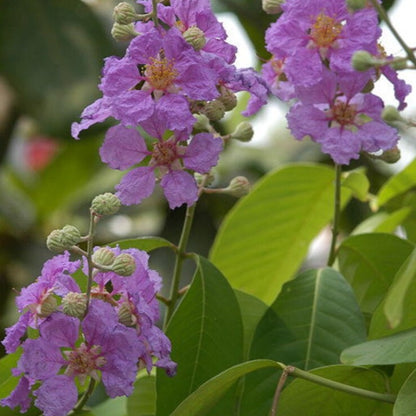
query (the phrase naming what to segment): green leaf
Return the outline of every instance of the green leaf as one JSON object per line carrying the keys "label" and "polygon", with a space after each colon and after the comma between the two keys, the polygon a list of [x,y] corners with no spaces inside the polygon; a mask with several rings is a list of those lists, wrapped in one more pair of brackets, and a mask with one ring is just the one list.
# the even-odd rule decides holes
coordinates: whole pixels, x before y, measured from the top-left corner
{"label": "green leaf", "polygon": [[16,367],[21,354],[21,349],[19,348],[15,353],[9,354],[4,357],[0,359],[0,399],[8,396],[11,392],[16,386],[18,382],[19,378],[12,375],[11,370]]}
{"label": "green leaf", "polygon": [[[333,269],[326,268],[319,270],[312,270],[301,273],[293,280],[285,283],[279,296],[260,322],[252,344],[250,359],[263,357],[283,362],[288,365],[292,365],[302,369],[309,369],[326,365],[339,363],[339,355],[348,346],[353,345],[366,339],[366,331],[363,318],[351,288],[342,276]],[[246,377],[245,388],[240,407],[242,416],[252,416],[265,413],[270,407],[278,376],[267,369]]]}
{"label": "green leaf", "polygon": [[171,248],[175,246],[172,243],[165,239],[160,237],[142,237],[140,238],[130,239],[124,240],[120,240],[110,244],[110,246],[114,246],[118,245],[122,249],[134,248],[142,250],[148,252],[158,248],[167,247]]}
{"label": "green leaf", "polygon": [[244,333],[244,358],[248,359],[249,355],[249,351],[256,328],[260,320],[268,308],[266,304],[260,300],[255,297],[240,291],[235,290],[236,298],[239,303],[242,316],[242,320]]}
{"label": "green leaf", "polygon": [[409,299],[408,294],[411,283],[416,281],[416,249],[415,249],[400,269],[397,274],[392,285],[389,290],[384,303],[384,312],[390,327],[395,328],[402,322],[405,302],[414,302],[414,298]]}
{"label": "green leaf", "polygon": [[124,395],[119,397],[113,398],[108,399],[96,406],[92,407],[91,411],[92,411],[94,415],[99,416],[127,416],[126,403],[127,399]]}
{"label": "green leaf", "polygon": [[170,416],[205,416],[207,413],[217,401],[240,377],[253,371],[263,368],[272,367],[280,369],[281,367],[277,362],[270,360],[254,360],[233,366],[216,376],[206,382],[184,400],[174,411]]}
{"label": "green leaf", "polygon": [[383,298],[392,282],[395,274],[412,251],[414,246],[410,243],[393,235],[387,234],[376,233],[372,234],[363,234],[350,237],[344,240],[341,245],[338,252],[338,262],[340,271],[349,282],[353,289],[363,312],[372,313]]}
{"label": "green leaf", "polygon": [[416,389],[416,370],[411,373],[411,374],[403,385],[398,394],[393,410],[393,416],[408,416],[416,413],[416,397],[415,393]]}
{"label": "green leaf", "polygon": [[[278,409],[278,414],[286,416],[297,416],[306,414],[309,416],[350,416],[354,415],[365,416],[374,416],[382,403],[335,390],[301,379],[295,379],[291,384],[284,389],[280,398]],[[320,368],[310,371],[310,373],[332,380],[360,388],[381,393],[385,393],[385,380],[382,374],[368,369],[338,365]]]}
{"label": "green leaf", "polygon": [[[158,369],[157,374],[157,416],[168,416],[190,394],[206,381],[228,368],[241,362],[243,351],[243,333],[239,306],[233,291],[224,277],[210,262],[199,256],[196,272],[192,284],[172,317],[167,330],[167,335],[172,343],[172,358],[178,365],[177,375],[171,379]],[[234,404],[233,390],[215,406],[212,415],[231,414]]]}
{"label": "green leaf", "polygon": [[394,176],[391,177],[381,188],[378,194],[377,198],[377,202],[378,206],[383,206],[392,199],[397,196],[402,194],[410,189],[416,185],[416,158],[403,170]]}
{"label": "green leaf", "polygon": [[342,185],[343,186],[351,190],[353,196],[362,201],[366,201],[368,198],[368,194],[370,183],[368,179],[363,170],[355,170],[350,172],[346,172],[343,176]]}
{"label": "green leaf", "polygon": [[365,342],[348,348],[342,352],[341,361],[346,364],[357,365],[384,365],[404,363],[416,362],[416,328],[410,330],[401,332],[391,336]]}
{"label": "green leaf", "polygon": [[[0,73],[5,77],[16,93],[22,110],[34,117],[41,123],[41,130],[48,133],[68,135],[71,122],[79,117],[80,110],[99,92],[96,87],[104,56],[111,55],[112,47],[108,35],[97,18],[86,4],[79,0],[19,0],[18,6],[13,0],[0,1]],[[78,164],[84,168],[86,164]]]}
{"label": "green leaf", "polygon": [[135,383],[134,388],[133,394],[127,399],[127,412],[128,416],[154,416],[156,413],[156,385],[155,376],[146,374],[138,379]]}
{"label": "green leaf", "polygon": [[[308,250],[310,242],[331,219],[333,210],[333,193],[334,171],[328,167],[317,165],[302,165],[298,164],[284,167],[267,175],[254,186],[252,192],[237,203],[226,217],[218,233],[211,252],[211,259],[227,278],[233,287],[256,296],[268,304],[274,300],[284,282],[290,279],[300,266]],[[344,193],[343,202],[347,200],[350,194],[348,190]]]}

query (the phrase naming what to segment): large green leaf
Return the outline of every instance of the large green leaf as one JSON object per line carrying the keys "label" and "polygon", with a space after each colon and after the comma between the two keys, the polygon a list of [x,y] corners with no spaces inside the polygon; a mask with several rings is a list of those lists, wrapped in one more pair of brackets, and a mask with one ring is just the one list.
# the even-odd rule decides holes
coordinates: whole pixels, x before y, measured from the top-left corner
{"label": "large green leaf", "polygon": [[416,362],[416,328],[411,330],[400,332],[388,337],[381,338],[362,343],[348,348],[342,352],[341,359],[343,363],[354,365],[385,365]]}
{"label": "large green leaf", "polygon": [[363,312],[372,313],[385,295],[393,280],[394,276],[413,249],[413,244],[390,234],[375,233],[373,234],[363,234],[350,237],[343,241],[338,252],[338,262],[340,271],[349,282],[353,289]]}
{"label": "large green leaf", "polygon": [[416,414],[416,393],[415,395],[416,387],[416,370],[411,374],[403,385],[401,389],[398,394],[393,410],[393,416],[407,416],[411,415]]}
{"label": "large green leaf", "polygon": [[146,251],[151,251],[158,248],[167,247],[175,247],[172,243],[165,239],[160,237],[140,237],[140,238],[121,240],[115,242],[110,245],[114,246],[118,245],[121,249],[135,248]]}
{"label": "large green leaf", "polygon": [[279,364],[271,360],[254,360],[233,366],[225,371],[209,380],[202,385],[181,403],[170,416],[205,416],[207,413],[217,401],[240,377],[251,372],[267,367],[278,368],[282,368]]}
{"label": "large green leaf", "polygon": [[126,396],[119,396],[121,397],[111,398],[106,400],[98,405],[93,407],[91,410],[95,416],[127,416],[126,404],[127,400]]}
{"label": "large green leaf", "polygon": [[402,194],[412,188],[416,186],[416,159],[409,164],[406,168],[397,174],[391,177],[381,188],[378,194],[377,199],[377,204],[381,206],[385,205],[388,201]]}
{"label": "large green leaf", "polygon": [[17,2],[12,0],[2,0],[0,4],[0,72],[15,90],[19,104],[23,110],[41,122],[43,132],[68,135],[71,121],[78,118],[80,111],[98,92],[96,85],[104,57],[111,54],[112,49],[109,37],[98,20],[87,5],[80,0],[21,0]]}
{"label": "large green leaf", "polygon": [[[196,272],[192,284],[172,317],[167,330],[167,335],[172,343],[172,358],[178,365],[177,375],[172,378],[167,377],[162,370],[157,372],[157,416],[167,416],[190,394],[206,381],[228,368],[241,362],[243,353],[243,331],[239,306],[233,291],[226,280],[218,270],[204,258],[199,258]],[[232,390],[231,392],[217,404],[212,415],[224,414],[231,414],[234,404]]]}
{"label": "large green leaf", "polygon": [[127,403],[127,416],[154,416],[156,412],[156,388],[155,383],[156,381],[154,375],[144,375],[139,378],[135,383],[135,388],[133,394],[128,398]]}
{"label": "large green leaf", "polygon": [[[347,347],[366,340],[365,324],[352,290],[350,286],[340,274],[332,269],[327,269],[306,271],[284,285],[281,292],[267,314],[263,318],[256,331],[251,350],[250,359],[263,357],[271,359],[306,370],[321,366],[339,363],[339,355]],[[270,406],[278,377],[268,369],[246,376],[245,388],[241,403],[241,415],[252,416],[265,413]]]}
{"label": "large green leaf", "polygon": [[[297,416],[301,415],[316,416],[373,416],[377,414],[376,410],[381,406],[380,402],[338,391],[312,383],[302,379],[295,379],[288,387],[284,389],[280,398],[278,409],[278,414],[286,416]],[[328,379],[375,392],[385,393],[385,380],[383,375],[375,371],[369,369],[337,365],[312,370],[311,373]]]}
{"label": "large green leaf", "polygon": [[[331,219],[333,210],[334,176],[333,170],[327,167],[318,165],[302,165],[298,164],[284,167],[267,175],[254,186],[250,194],[240,200],[228,214],[219,231],[211,252],[211,259],[227,278],[233,287],[252,294],[269,304],[274,300],[284,282],[292,277],[303,261],[312,240]],[[345,190],[343,201],[349,197],[351,191]]]}
{"label": "large green leaf", "polygon": [[0,359],[0,399],[8,396],[11,392],[16,386],[18,382],[18,378],[12,375],[11,370],[16,367],[19,358],[21,354],[21,349],[12,354],[7,355]]}

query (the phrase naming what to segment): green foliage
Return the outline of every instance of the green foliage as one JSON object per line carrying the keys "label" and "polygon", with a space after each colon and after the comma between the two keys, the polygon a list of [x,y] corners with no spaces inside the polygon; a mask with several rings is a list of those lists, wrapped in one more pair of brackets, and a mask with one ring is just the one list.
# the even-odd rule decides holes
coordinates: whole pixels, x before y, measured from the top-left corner
{"label": "green foliage", "polygon": [[411,373],[411,374],[405,382],[399,392],[397,398],[396,402],[393,409],[393,416],[407,416],[412,414],[416,408],[416,397],[415,393],[416,389],[416,370]]}
{"label": "green foliage", "polygon": [[[249,293],[270,304],[279,292],[282,285],[294,275],[303,261],[312,240],[330,220],[333,214],[333,191],[334,173],[332,169],[317,165],[298,165],[285,166],[267,175],[257,183],[250,194],[239,201],[226,217],[218,233],[211,252],[211,260],[223,272],[233,287]],[[346,191],[343,198],[344,203],[348,200],[350,192]]]}
{"label": "green foliage", "polygon": [[115,242],[110,245],[113,246],[118,246],[122,249],[129,248],[134,248],[146,251],[151,251],[158,248],[167,247],[173,247],[172,243],[165,239],[160,237],[143,237],[141,238],[132,239],[124,240],[120,240]]}
{"label": "green foliage", "polygon": [[156,412],[156,400],[155,377],[154,375],[148,375],[146,374],[139,377],[135,384],[135,389],[132,395],[128,398],[127,403],[127,416],[154,416]]}

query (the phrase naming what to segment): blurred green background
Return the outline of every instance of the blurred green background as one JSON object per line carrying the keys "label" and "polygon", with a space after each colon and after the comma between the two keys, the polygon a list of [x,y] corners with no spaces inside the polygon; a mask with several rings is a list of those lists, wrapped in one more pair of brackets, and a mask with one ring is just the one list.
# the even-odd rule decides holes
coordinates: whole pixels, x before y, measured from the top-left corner
{"label": "blurred green background", "polygon": [[[112,11],[118,1],[108,0],[83,1],[79,0],[0,0],[0,338],[5,327],[14,323],[16,316],[12,287],[17,290],[33,281],[40,274],[42,263],[53,255],[46,250],[45,241],[50,231],[68,224],[77,225],[85,235],[88,225],[88,209],[91,199],[99,193],[112,191],[123,174],[101,164],[98,153],[105,131],[112,122],[98,125],[84,133],[82,141],[76,141],[70,137],[70,124],[78,120],[83,108],[99,97],[98,84],[104,56],[123,55],[126,44],[116,43],[111,39]],[[284,118],[279,115],[273,127],[266,131],[256,132],[254,144],[231,144],[225,151],[217,168],[215,185],[226,186],[234,176],[245,175],[253,183],[267,171],[287,161],[311,160],[328,162],[315,145],[307,142],[301,144],[291,139],[285,127]],[[103,221],[97,231],[97,244],[104,244],[115,240],[146,235],[160,235],[174,242],[178,240],[184,212],[183,208],[170,211],[159,189],[154,195],[139,206],[123,208],[119,214]],[[212,5],[219,16],[237,17],[248,36],[257,57],[257,65],[268,58],[264,45],[264,31],[275,18],[263,13],[260,0],[215,0]],[[206,256],[222,218],[236,201],[231,196],[202,196],[197,212],[189,248]],[[344,219],[345,227],[350,228],[366,214],[367,208],[361,202],[349,205]],[[170,275],[172,260],[169,254],[162,251],[151,258],[155,266],[163,276]],[[242,119],[240,106],[216,126],[221,132],[230,133]],[[374,188],[378,187],[388,173],[367,161]],[[265,113],[251,119],[260,126]],[[240,100],[245,103],[247,98],[243,93]]]}

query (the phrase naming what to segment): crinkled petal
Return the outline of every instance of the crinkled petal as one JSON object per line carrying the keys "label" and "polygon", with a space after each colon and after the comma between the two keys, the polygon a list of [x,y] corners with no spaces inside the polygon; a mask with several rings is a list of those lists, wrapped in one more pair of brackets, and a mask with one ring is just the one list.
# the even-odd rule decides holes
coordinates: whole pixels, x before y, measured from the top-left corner
{"label": "crinkled petal", "polygon": [[323,112],[311,105],[304,105],[299,103],[292,106],[292,107],[287,115],[288,125],[292,134],[296,139],[300,140],[309,135],[313,138],[322,137],[328,129],[328,120]]}
{"label": "crinkled petal", "polygon": [[321,143],[321,148],[323,152],[329,154],[336,164],[348,165],[352,159],[358,159],[361,148],[361,144],[360,133],[354,133],[347,129],[342,129],[335,127],[337,128],[329,128],[325,136],[317,142]]}
{"label": "crinkled petal", "polygon": [[412,86],[408,84],[403,80],[399,79],[396,71],[388,65],[381,68],[383,75],[393,84],[395,97],[399,102],[398,110],[402,110],[406,108],[407,104],[405,100],[408,95],[412,90]]}
{"label": "crinkled petal", "polygon": [[64,314],[60,312],[56,312],[48,317],[39,327],[40,335],[52,345],[59,347],[73,347],[78,338],[79,332],[79,321],[78,319]]}
{"label": "crinkled petal", "polygon": [[155,105],[153,100],[148,91],[138,90],[130,90],[113,99],[112,113],[113,117],[122,122],[124,125],[136,127],[141,122],[147,119],[153,114]]}
{"label": "crinkled petal", "polygon": [[112,115],[111,107],[109,99],[104,97],[97,100],[93,103],[84,109],[83,113],[81,115],[81,123],[73,122],[71,128],[71,134],[74,139],[79,139],[79,135],[81,131],[87,129],[92,125],[103,121]]}
{"label": "crinkled petal", "polygon": [[39,388],[33,393],[36,397],[35,406],[42,410],[44,416],[65,416],[73,409],[77,402],[78,394],[77,388],[73,380],[69,377],[65,375],[56,375],[43,382]]}
{"label": "crinkled petal", "polygon": [[368,152],[376,152],[380,150],[387,150],[393,148],[397,143],[399,139],[398,133],[396,129],[388,125],[382,121],[374,121],[363,124],[360,129],[361,138],[362,142],[362,149]]}
{"label": "crinkled petal", "polygon": [[122,59],[112,56],[113,57],[106,58],[101,81],[99,87],[103,94],[109,97],[117,96],[134,87],[140,80],[140,75],[136,64],[131,60],[127,58]]}
{"label": "crinkled petal", "polygon": [[153,169],[150,167],[139,167],[127,173],[122,179],[119,185],[116,186],[116,194],[124,205],[138,204],[144,199],[152,194],[155,184],[155,179]]}
{"label": "crinkled petal", "polygon": [[211,134],[207,133],[200,133],[194,136],[190,144],[189,144],[183,157],[184,165],[187,169],[191,169],[200,173],[205,173],[209,172],[211,168],[217,164],[220,152],[222,151],[223,145],[221,138],[215,137]]}
{"label": "crinkled petal", "polygon": [[218,76],[212,69],[204,65],[203,61],[190,64],[188,62],[184,68],[180,68],[180,72],[177,78],[178,83],[182,89],[191,99],[198,100],[212,100],[219,96],[219,93],[216,87]]}
{"label": "crinkled petal", "polygon": [[28,379],[23,376],[19,381],[17,385],[10,395],[0,401],[0,406],[7,406],[13,409],[18,406],[20,406],[20,413],[25,413],[29,409],[32,400],[30,396],[30,384]]}
{"label": "crinkled petal", "polygon": [[137,64],[145,64],[149,63],[149,58],[154,57],[159,53],[162,47],[162,43],[163,37],[159,31],[153,28],[152,30],[148,32],[134,38],[130,43],[127,49],[126,55],[131,59]]}
{"label": "crinkled petal", "polygon": [[30,319],[31,314],[29,311],[21,315],[16,323],[12,326],[6,329],[6,335],[2,342],[5,348],[7,354],[9,354],[14,352],[19,347],[21,343],[21,339],[26,332]]}
{"label": "crinkled petal", "polygon": [[149,153],[147,149],[146,144],[143,138],[135,128],[127,128],[120,124],[110,128],[107,132],[103,143],[100,149],[100,155],[103,162],[108,164],[111,168],[124,170],[143,160]]}
{"label": "crinkled petal", "polygon": [[186,172],[178,170],[167,172],[167,174],[161,179],[161,186],[163,187],[165,195],[171,209],[181,206],[183,204],[192,205],[198,200],[198,191],[196,183],[193,177]]}

